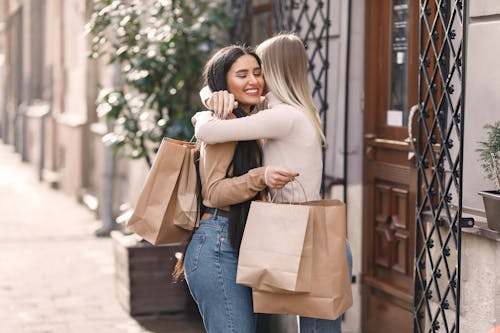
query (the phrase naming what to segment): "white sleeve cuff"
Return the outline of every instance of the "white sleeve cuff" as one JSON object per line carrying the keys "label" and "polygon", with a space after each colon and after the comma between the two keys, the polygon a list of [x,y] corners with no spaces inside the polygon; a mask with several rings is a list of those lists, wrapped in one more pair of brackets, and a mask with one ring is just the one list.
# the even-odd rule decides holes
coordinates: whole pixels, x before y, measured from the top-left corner
{"label": "white sleeve cuff", "polygon": [[268,181],[268,171],[270,167],[271,166],[267,166],[264,173],[264,181],[266,186],[269,186]]}
{"label": "white sleeve cuff", "polygon": [[199,94],[203,105],[208,108],[208,107],[206,104],[206,100],[210,98],[212,96],[212,92],[208,86],[204,86],[200,91]]}

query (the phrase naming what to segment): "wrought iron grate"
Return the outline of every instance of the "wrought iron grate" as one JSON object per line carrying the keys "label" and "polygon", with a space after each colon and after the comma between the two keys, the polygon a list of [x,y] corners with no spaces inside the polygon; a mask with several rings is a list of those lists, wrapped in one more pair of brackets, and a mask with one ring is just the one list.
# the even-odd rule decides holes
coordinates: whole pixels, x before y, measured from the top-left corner
{"label": "wrought iron grate", "polygon": [[462,219],[462,190],[464,86],[464,70],[465,10],[466,0],[420,0],[420,50],[419,73],[419,111],[417,153],[418,182],[416,228],[416,252],[414,272],[414,332],[459,332],[461,228],[465,226]]}
{"label": "wrought iron grate", "polygon": [[327,89],[329,64],[328,55],[329,48],[328,44],[329,40],[330,16],[329,18],[330,1],[316,0],[317,1],[298,0],[296,1],[284,0],[273,1],[274,29],[276,33],[284,31],[296,33],[305,43],[308,53],[308,61],[312,93],[318,105],[323,124],[326,124],[326,119],[328,107],[327,97],[329,93]]}
{"label": "wrought iron grate", "polygon": [[[327,89],[329,61],[328,60],[328,47],[330,20],[329,14],[330,0],[317,0],[313,1],[301,0],[272,0],[273,18],[273,33],[286,32],[295,32],[304,42],[308,52],[308,62],[313,95],[319,107],[320,114],[325,125],[326,123],[326,118],[328,107],[327,99],[328,93]],[[232,0],[231,4],[234,12],[237,18],[237,23],[232,32],[233,42],[244,42],[248,43],[251,39],[252,23],[252,2],[248,0],[240,1]]]}
{"label": "wrought iron grate", "polygon": [[235,25],[231,32],[231,42],[240,44],[250,44],[252,31],[252,0],[231,0],[231,6],[232,12],[235,18]]}

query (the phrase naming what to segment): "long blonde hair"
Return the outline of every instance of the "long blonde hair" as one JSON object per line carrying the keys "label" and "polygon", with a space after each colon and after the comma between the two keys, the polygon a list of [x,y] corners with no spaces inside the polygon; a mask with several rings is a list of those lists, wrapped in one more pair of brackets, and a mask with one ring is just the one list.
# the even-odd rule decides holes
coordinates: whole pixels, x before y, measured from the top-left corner
{"label": "long blonde hair", "polygon": [[295,107],[304,112],[312,122],[316,130],[319,139],[324,145],[326,140],[322,129],[320,117],[312,97],[309,86],[307,64],[307,57],[305,48],[300,38],[293,34],[288,33],[278,35],[268,39],[263,42],[255,49],[262,61],[263,70],[267,88],[271,92],[282,102]]}

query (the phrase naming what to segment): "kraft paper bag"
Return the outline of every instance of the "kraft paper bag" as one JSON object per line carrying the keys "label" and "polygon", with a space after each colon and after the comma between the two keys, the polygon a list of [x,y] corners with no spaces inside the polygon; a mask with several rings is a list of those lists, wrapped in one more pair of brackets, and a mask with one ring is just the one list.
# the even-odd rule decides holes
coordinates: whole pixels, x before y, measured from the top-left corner
{"label": "kraft paper bag", "polygon": [[161,143],[155,159],[150,170],[134,211],[127,225],[130,230],[136,233],[154,245],[170,244],[184,242],[188,240],[197,220],[198,201],[196,187],[196,171],[194,163],[197,149],[196,143],[180,141],[168,138],[164,138]]}
{"label": "kraft paper bag", "polygon": [[175,215],[173,220],[175,225],[176,225],[187,230],[193,230],[198,221],[198,217],[199,207],[197,193],[197,176],[195,160],[199,158],[199,151],[194,143],[184,143],[187,144],[182,166],[179,174],[177,192],[176,190],[177,201]]}
{"label": "kraft paper bag", "polygon": [[311,290],[312,251],[313,224],[309,223],[310,207],[296,204],[253,201],[250,208],[240,248],[236,282],[260,290],[288,292],[306,292]]}
{"label": "kraft paper bag", "polygon": [[338,200],[322,200],[303,203],[310,207],[311,220],[313,224],[313,251],[312,274],[312,288],[309,293],[295,294],[262,291],[253,288],[253,298],[254,312],[259,313],[292,314],[308,317],[334,320],[344,313],[353,304],[346,249],[346,213],[345,204]]}

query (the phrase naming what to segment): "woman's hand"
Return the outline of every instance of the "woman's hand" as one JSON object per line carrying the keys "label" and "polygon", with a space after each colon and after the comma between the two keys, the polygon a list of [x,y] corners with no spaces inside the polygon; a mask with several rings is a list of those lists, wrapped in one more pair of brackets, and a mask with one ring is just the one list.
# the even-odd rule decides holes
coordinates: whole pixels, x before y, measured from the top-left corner
{"label": "woman's hand", "polygon": [[238,102],[234,100],[234,95],[225,90],[213,92],[211,97],[205,101],[209,109],[213,111],[215,116],[220,119],[227,119],[227,116],[238,106]]}
{"label": "woman's hand", "polygon": [[267,186],[273,189],[280,189],[284,187],[288,182],[292,181],[299,176],[299,173],[288,170],[283,168],[268,166],[265,171],[265,182]]}

